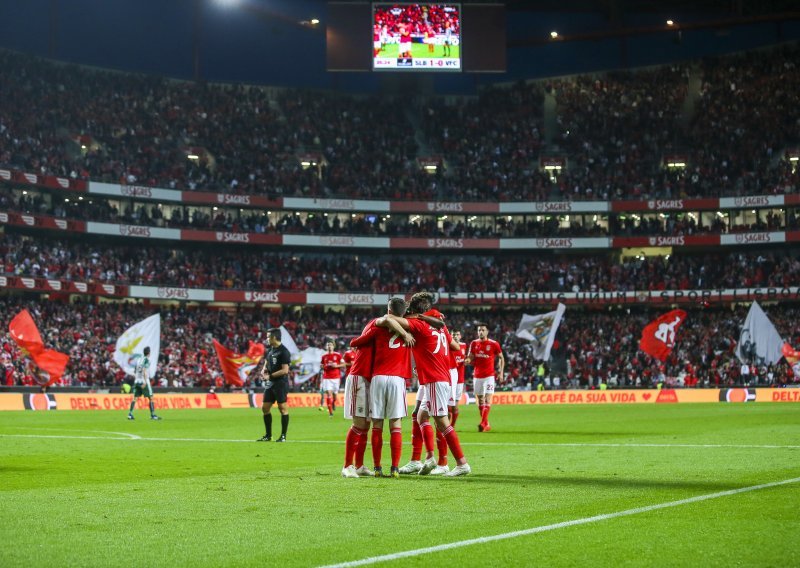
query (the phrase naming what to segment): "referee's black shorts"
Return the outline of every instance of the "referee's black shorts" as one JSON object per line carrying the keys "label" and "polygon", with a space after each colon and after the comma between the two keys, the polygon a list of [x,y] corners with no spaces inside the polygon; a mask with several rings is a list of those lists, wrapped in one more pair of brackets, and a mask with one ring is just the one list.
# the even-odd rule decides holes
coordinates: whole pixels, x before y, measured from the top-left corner
{"label": "referee's black shorts", "polygon": [[283,379],[272,382],[268,383],[267,389],[265,388],[263,400],[269,403],[286,403],[288,399],[288,392],[289,388],[287,379]]}

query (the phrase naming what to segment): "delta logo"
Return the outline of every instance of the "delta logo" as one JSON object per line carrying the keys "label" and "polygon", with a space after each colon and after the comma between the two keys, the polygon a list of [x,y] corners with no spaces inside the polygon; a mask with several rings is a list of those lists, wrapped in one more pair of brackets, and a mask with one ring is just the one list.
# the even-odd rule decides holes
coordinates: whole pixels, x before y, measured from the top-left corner
{"label": "delta logo", "polygon": [[719,393],[719,401],[723,402],[733,403],[756,402],[756,390],[753,388],[733,388],[729,389],[722,389]]}
{"label": "delta logo", "polygon": [[661,389],[655,401],[657,403],[679,403],[678,398],[676,393],[674,389]]}
{"label": "delta logo", "polygon": [[57,403],[54,395],[47,393],[25,393],[23,396],[23,405],[26,410],[40,411],[57,410]]}

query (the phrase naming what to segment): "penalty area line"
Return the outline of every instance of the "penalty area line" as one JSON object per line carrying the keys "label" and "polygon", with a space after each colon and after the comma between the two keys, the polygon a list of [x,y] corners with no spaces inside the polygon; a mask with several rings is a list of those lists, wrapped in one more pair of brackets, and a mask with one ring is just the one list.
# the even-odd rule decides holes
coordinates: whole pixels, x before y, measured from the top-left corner
{"label": "penalty area line", "polygon": [[714,493],[611,513],[604,514],[516,531],[433,546],[394,553],[357,560],[321,566],[320,568],[345,568],[361,566],[385,562],[479,544],[509,539],[571,527],[599,522],[664,509],[760,490],[777,487],[800,482],[800,477]]}

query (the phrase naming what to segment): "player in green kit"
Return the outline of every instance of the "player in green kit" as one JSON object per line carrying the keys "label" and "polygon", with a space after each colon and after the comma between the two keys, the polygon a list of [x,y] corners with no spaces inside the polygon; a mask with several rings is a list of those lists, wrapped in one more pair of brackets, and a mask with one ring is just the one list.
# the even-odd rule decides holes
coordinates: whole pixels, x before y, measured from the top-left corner
{"label": "player in green kit", "polygon": [[149,374],[150,358],[149,360],[150,351],[150,347],[148,346],[143,349],[143,356],[138,358],[134,367],[134,396],[130,406],[128,417],[129,420],[134,420],[133,411],[134,411],[136,399],[142,396],[149,398],[149,407],[152,420],[161,420],[154,412],[154,404],[152,398],[153,394]]}

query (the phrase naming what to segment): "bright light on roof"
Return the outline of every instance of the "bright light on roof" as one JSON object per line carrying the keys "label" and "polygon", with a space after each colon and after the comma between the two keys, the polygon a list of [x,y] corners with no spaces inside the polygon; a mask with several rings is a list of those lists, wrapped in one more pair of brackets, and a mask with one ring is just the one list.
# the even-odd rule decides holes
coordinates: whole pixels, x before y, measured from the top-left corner
{"label": "bright light on roof", "polygon": [[668,26],[672,26],[674,25],[674,21],[670,19],[666,21],[666,23]]}
{"label": "bright light on roof", "polygon": [[316,18],[311,19],[311,25],[316,25],[320,23],[320,20]]}
{"label": "bright light on roof", "polygon": [[550,36],[552,39],[556,39],[558,36],[558,32],[556,31],[552,31],[550,32]]}

